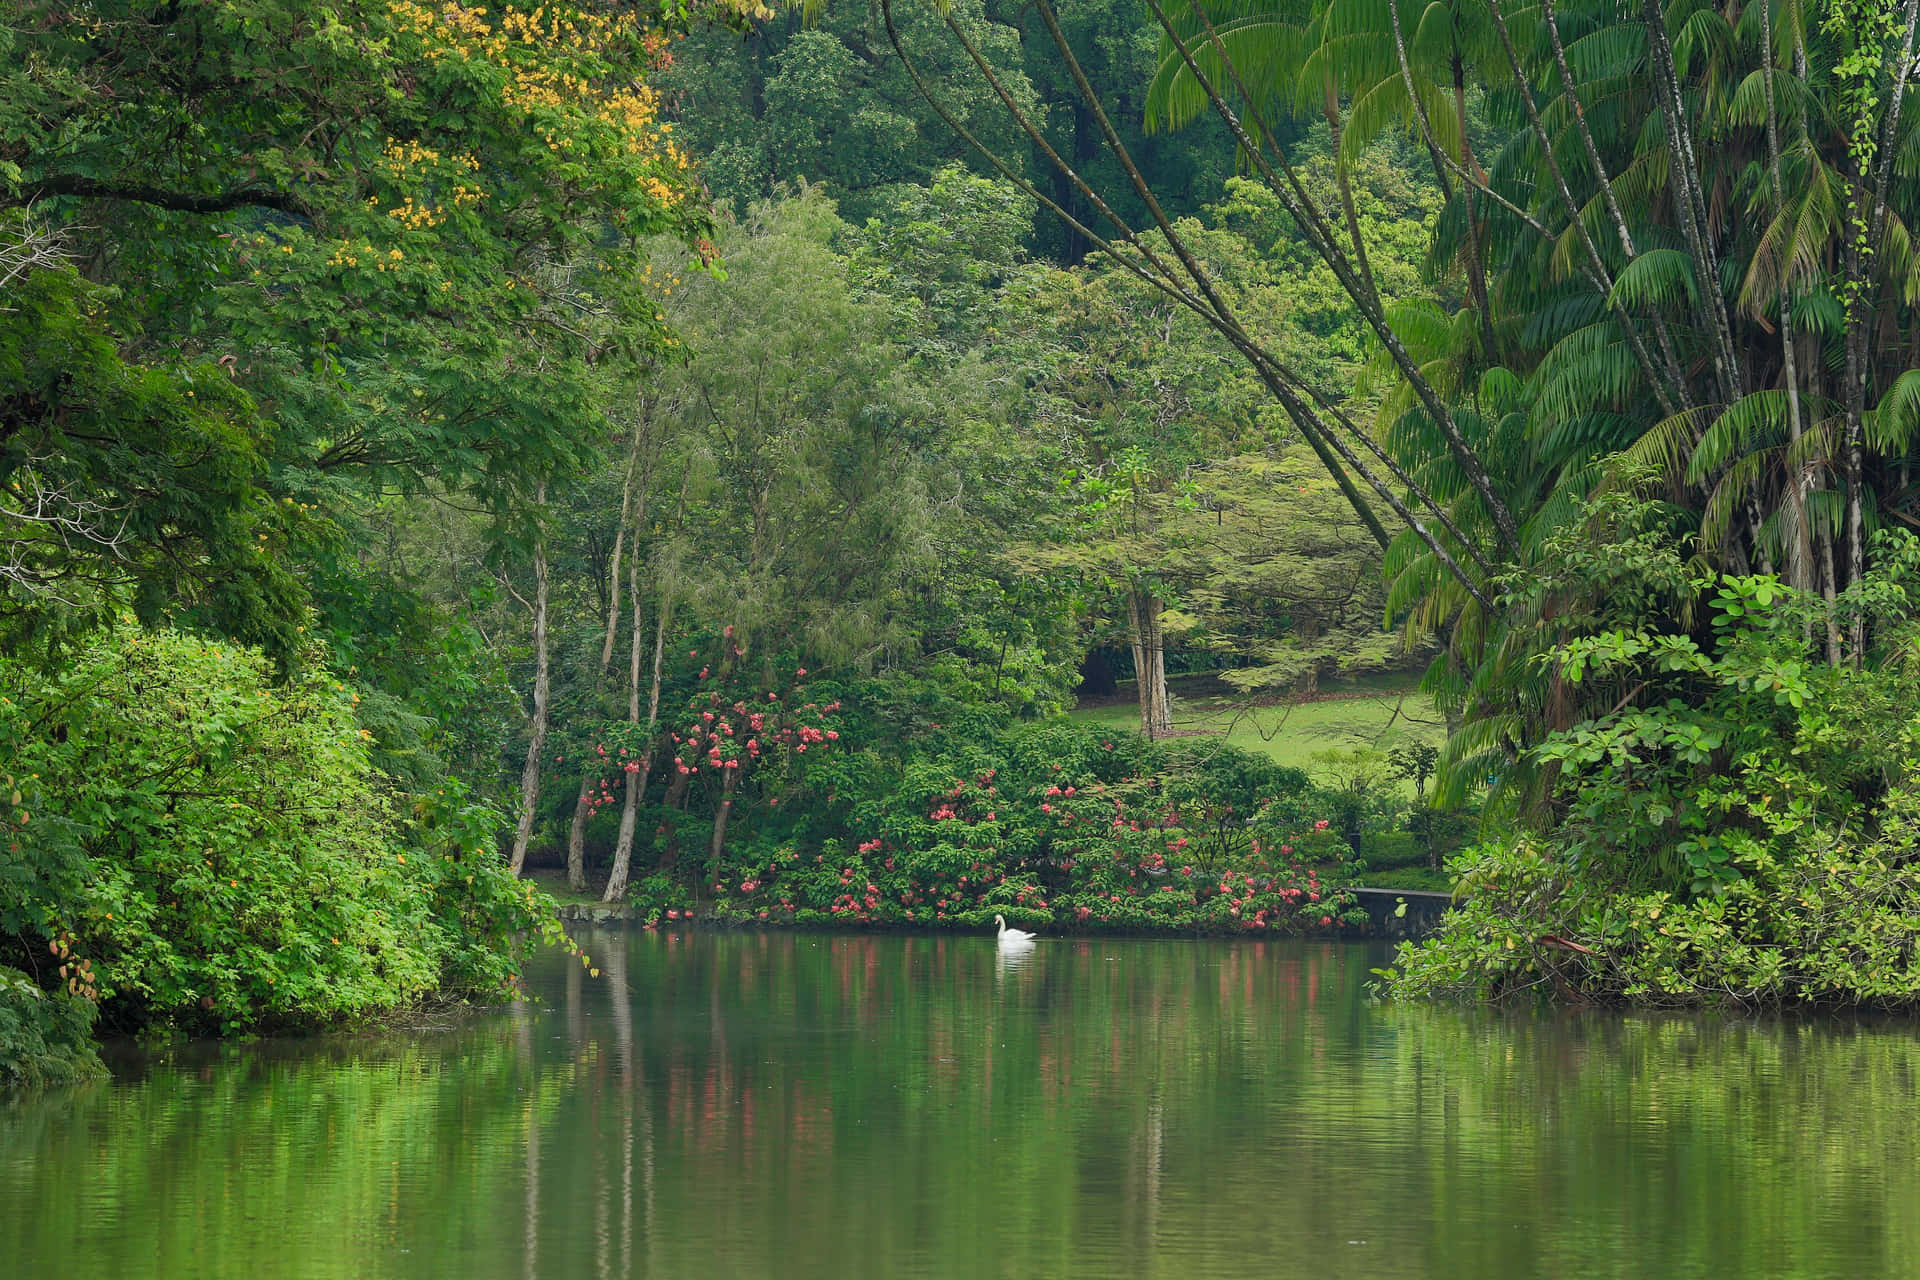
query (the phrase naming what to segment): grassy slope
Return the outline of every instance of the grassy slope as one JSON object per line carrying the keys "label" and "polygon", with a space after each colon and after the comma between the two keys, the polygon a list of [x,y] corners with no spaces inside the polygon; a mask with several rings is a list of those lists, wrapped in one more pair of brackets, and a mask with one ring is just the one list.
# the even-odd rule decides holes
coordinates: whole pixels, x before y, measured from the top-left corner
{"label": "grassy slope", "polygon": [[[1218,692],[1219,686],[1209,679],[1175,681],[1173,707],[1176,730],[1219,735],[1232,745],[1269,756],[1281,764],[1319,774],[1325,770],[1312,757],[1330,750],[1382,749],[1402,741],[1422,741],[1437,746],[1444,740],[1444,725],[1408,676],[1399,675],[1324,682],[1320,700],[1306,703],[1256,707]],[[1122,684],[1120,700],[1076,710],[1070,714],[1077,720],[1125,729],[1138,727],[1138,713],[1131,684]]]}

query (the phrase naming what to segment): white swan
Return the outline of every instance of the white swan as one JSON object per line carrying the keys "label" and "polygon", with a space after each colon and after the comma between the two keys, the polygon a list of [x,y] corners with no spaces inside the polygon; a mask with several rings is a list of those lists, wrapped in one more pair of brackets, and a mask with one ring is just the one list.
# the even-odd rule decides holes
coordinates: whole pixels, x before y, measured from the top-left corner
{"label": "white swan", "polygon": [[994,919],[998,928],[997,940],[1001,946],[1018,946],[1033,943],[1037,936],[1030,932],[1007,926],[1002,915],[996,914]]}

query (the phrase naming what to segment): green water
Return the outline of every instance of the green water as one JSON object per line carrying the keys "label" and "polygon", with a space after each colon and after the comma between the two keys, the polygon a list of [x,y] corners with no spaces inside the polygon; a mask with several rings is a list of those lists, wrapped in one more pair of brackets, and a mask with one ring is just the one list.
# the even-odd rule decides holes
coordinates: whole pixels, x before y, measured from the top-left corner
{"label": "green water", "polygon": [[1368,1005],[1363,986],[1382,953],[1342,944],[1062,941],[1008,967],[989,939],[595,933],[584,938],[603,972],[598,980],[550,956],[526,1004],[402,1034],[181,1050],[156,1061],[123,1061],[114,1082],[0,1104],[0,1277],[693,1277],[1417,1277],[1920,1276],[1920,1028],[1892,1025],[1521,1015]]}

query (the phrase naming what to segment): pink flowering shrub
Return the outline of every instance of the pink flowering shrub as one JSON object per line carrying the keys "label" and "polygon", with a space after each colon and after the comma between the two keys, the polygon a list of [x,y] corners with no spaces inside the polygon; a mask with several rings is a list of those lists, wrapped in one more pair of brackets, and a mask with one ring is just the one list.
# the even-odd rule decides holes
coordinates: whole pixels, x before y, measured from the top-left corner
{"label": "pink flowering shrub", "polygon": [[1188,754],[1178,747],[1056,723],[1010,731],[984,745],[908,763],[895,787],[849,804],[843,835],[823,839],[811,853],[798,841],[734,865],[711,886],[713,915],[722,919],[830,925],[981,928],[999,913],[1012,924],[1053,932],[1167,930],[1270,933],[1326,932],[1365,917],[1339,887],[1351,870],[1349,849],[1313,811],[1314,792],[1303,775],[1230,749]]}

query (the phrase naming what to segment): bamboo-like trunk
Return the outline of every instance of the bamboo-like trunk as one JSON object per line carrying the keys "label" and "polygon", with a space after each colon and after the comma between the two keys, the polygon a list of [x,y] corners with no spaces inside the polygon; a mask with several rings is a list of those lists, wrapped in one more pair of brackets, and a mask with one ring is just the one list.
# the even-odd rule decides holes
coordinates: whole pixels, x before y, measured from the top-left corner
{"label": "bamboo-like trunk", "polygon": [[1329,125],[1331,148],[1335,161],[1334,169],[1337,190],[1360,278],[1370,293],[1377,295],[1377,287],[1361,231],[1349,175],[1339,160],[1343,130],[1343,121],[1337,85],[1330,71],[1325,77],[1323,115]]}
{"label": "bamboo-like trunk", "polygon": [[1650,64],[1670,146],[1672,172],[1678,199],[1675,212],[1693,260],[1703,320],[1714,341],[1714,362],[1722,403],[1731,403],[1743,393],[1740,366],[1718,273],[1718,262],[1711,237],[1707,203],[1699,182],[1700,167],[1661,4],[1656,0],[1642,0],[1643,23],[1649,37]]}
{"label": "bamboo-like trunk", "polygon": [[[517,877],[522,873],[540,793],[540,766],[548,729],[548,708],[550,689],[548,638],[549,579],[545,531],[543,527],[535,537],[535,595],[533,603],[533,640],[536,666],[531,733],[521,779],[521,803],[510,862],[511,873]],[[544,517],[547,484],[543,481],[536,487],[536,503]]]}

